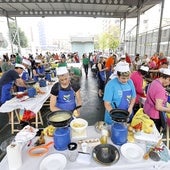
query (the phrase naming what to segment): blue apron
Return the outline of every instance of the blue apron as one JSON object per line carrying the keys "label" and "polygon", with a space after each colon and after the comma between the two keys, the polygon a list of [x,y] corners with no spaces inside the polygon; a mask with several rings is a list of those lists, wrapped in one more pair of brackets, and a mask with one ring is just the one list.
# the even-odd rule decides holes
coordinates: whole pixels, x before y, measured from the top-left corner
{"label": "blue apron", "polygon": [[[117,107],[119,109],[129,110],[128,109],[130,103],[132,92],[132,90],[128,90],[130,91],[122,91],[122,95],[121,100],[119,106],[113,106],[116,108]],[[106,123],[108,124],[112,124],[113,122],[112,117],[111,119],[110,113],[106,112],[105,114],[105,118],[104,118]]]}
{"label": "blue apron", "polygon": [[45,72],[45,68],[42,66],[41,66],[37,68],[36,69],[37,74],[44,74]]}
{"label": "blue apron", "polygon": [[72,111],[74,110],[76,106],[75,97],[75,93],[73,89],[72,88],[68,91],[60,90],[59,91],[56,103],[56,107],[57,107],[63,110]]}
{"label": "blue apron", "polygon": [[6,101],[11,99],[12,97],[11,92],[11,88],[13,84],[11,81],[10,83],[8,83],[2,86],[1,92],[1,96],[0,101],[1,99],[0,103],[2,104],[6,102]]}
{"label": "blue apron", "polygon": [[[29,73],[25,71],[24,71],[21,78],[25,81],[28,81],[29,79]],[[18,92],[22,92],[26,90],[26,88],[24,87],[18,87]]]}

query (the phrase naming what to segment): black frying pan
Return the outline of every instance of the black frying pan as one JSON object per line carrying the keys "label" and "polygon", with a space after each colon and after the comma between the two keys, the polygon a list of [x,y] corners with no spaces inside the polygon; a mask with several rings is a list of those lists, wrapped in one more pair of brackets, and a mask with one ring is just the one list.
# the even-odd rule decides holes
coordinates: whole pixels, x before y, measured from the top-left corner
{"label": "black frying pan", "polygon": [[70,122],[72,119],[72,113],[71,111],[59,110],[60,111],[55,111],[48,114],[47,116],[47,120],[48,124],[53,125],[55,127],[63,127],[68,126]]}

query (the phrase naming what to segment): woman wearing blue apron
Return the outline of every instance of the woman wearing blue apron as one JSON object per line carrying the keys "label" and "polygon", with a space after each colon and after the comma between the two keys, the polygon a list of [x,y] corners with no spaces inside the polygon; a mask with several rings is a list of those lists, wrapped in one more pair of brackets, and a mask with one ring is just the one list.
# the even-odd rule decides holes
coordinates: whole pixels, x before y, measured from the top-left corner
{"label": "woman wearing blue apron", "polygon": [[[66,67],[59,67],[57,70],[57,74],[59,82],[55,83],[53,86],[51,90],[50,105],[50,109],[52,112],[55,111],[62,110],[73,111],[77,105],[81,105],[82,103],[80,92],[80,88],[79,84],[72,84],[70,81],[70,77],[68,71]],[[79,114],[79,110],[77,110]]]}
{"label": "woman wearing blue apron", "polygon": [[35,65],[33,69],[33,77],[34,81],[38,82],[38,76],[44,74],[45,74],[45,69],[43,65],[41,65],[41,60],[35,60]]}
{"label": "woman wearing blue apron", "polygon": [[24,82],[20,77],[19,75],[22,73],[24,68],[26,68],[21,64],[17,64],[16,63],[15,68],[16,69],[10,70],[4,73],[0,80],[0,105],[1,105],[12,98],[11,91],[12,88],[14,83],[18,86],[22,86],[24,87],[26,86]]}
{"label": "woman wearing blue apron", "polygon": [[[31,66],[31,64],[30,60],[24,58],[22,61],[23,66],[24,64],[25,69],[22,74],[21,78],[25,81],[28,81],[30,79],[30,75],[31,71],[29,67]],[[24,87],[18,87],[18,91],[21,92],[25,91],[27,89]]]}
{"label": "woman wearing blue apron", "polygon": [[105,111],[105,115],[104,119],[107,124],[111,124],[113,123],[112,119],[110,115],[111,111],[116,108],[121,109],[127,110],[129,112],[130,116],[133,114],[133,107],[135,103],[136,93],[134,85],[132,81],[132,80],[129,79],[130,73],[129,65],[125,63],[126,64],[120,65],[117,69],[117,77],[116,77],[108,82],[105,87],[104,95],[103,99],[104,101]]}

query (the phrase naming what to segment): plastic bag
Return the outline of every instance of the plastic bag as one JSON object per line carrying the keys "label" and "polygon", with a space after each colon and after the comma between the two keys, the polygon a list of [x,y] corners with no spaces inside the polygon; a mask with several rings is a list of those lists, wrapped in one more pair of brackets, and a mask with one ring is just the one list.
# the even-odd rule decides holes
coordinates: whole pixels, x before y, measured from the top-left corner
{"label": "plastic bag", "polygon": [[153,131],[154,124],[153,119],[152,121],[148,115],[144,113],[143,108],[140,108],[136,113],[133,118],[131,124],[132,127],[137,130],[141,130],[139,131],[143,130],[143,132],[148,133],[152,133]]}
{"label": "plastic bag", "polygon": [[20,120],[23,121],[28,121],[34,118],[35,118],[36,114],[35,116],[35,113],[30,110],[29,110],[23,109],[25,110],[20,110]]}

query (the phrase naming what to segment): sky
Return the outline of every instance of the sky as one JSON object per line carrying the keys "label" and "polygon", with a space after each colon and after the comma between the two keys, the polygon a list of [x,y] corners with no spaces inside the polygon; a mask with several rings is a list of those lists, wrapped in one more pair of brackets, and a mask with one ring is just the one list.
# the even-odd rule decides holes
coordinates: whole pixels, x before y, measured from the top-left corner
{"label": "sky", "polygon": [[[48,36],[53,37],[55,33],[56,37],[66,37],[74,35],[93,35],[97,33],[101,33],[102,31],[102,22],[103,18],[97,18],[77,17],[47,17],[43,18],[39,17],[32,17],[30,18],[17,18],[18,24],[19,25],[26,31],[30,24],[35,25],[33,26],[37,27],[36,23],[41,20],[42,20],[47,24],[45,24],[47,29],[46,29]],[[158,8],[157,6],[157,8],[149,10],[150,11],[146,13],[145,17],[150,18],[151,21],[148,22],[157,23],[155,24],[151,24],[152,28],[152,25],[159,26],[160,10],[159,12],[160,7]],[[169,5],[170,7],[170,0],[165,0],[164,11],[164,18],[170,18]],[[132,23],[128,22],[130,26],[128,27],[127,25],[127,29],[131,29],[135,24],[136,26],[136,21],[132,21]]]}
{"label": "sky", "polygon": [[36,18],[17,18],[18,25],[22,26],[22,28],[27,29],[28,25],[28,20],[32,19],[31,20],[31,22],[35,27],[37,22],[43,20],[46,26],[47,30],[49,36],[53,37],[55,33],[56,36],[66,37],[77,34],[78,35],[92,35],[98,33],[100,33],[102,30],[101,24],[102,22],[102,18],[95,18],[69,17],[46,17],[44,18],[38,17]]}

